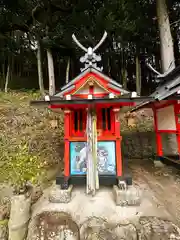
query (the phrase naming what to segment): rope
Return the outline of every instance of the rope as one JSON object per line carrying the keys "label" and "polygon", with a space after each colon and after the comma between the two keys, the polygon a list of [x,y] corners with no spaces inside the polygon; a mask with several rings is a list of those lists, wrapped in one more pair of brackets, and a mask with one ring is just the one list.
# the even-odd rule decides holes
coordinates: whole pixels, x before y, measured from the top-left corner
{"label": "rope", "polygon": [[96,113],[94,110],[93,119],[93,135],[92,133],[93,137],[93,152],[94,168],[94,177],[95,185],[95,189],[99,189],[99,178],[97,166],[98,166],[97,159],[97,118]]}
{"label": "rope", "polygon": [[87,194],[92,193],[92,195],[95,195],[96,189],[99,189],[99,182],[97,166],[97,129],[96,125],[97,121],[96,113],[90,109],[88,109],[87,116],[87,129],[86,127],[87,135],[87,176],[86,174],[87,180]]}

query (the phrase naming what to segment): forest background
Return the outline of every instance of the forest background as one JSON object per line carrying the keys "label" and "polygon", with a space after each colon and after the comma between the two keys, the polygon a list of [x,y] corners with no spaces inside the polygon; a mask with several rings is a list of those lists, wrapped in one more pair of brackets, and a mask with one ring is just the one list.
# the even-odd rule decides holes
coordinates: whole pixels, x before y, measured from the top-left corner
{"label": "forest background", "polygon": [[[106,29],[109,37],[98,51],[102,57],[102,64],[104,68],[104,73],[121,83],[123,87],[132,91],[136,90],[140,95],[146,95],[152,92],[158,83],[152,71],[147,67],[146,62],[150,63],[152,66],[160,72],[166,71],[163,58],[166,59],[167,65],[172,60],[178,66],[180,59],[180,4],[178,0],[156,0],[110,0],[97,0],[93,1],[89,0],[15,0],[1,0],[0,11],[0,86],[2,90],[8,91],[8,89],[40,89],[43,94],[45,89],[49,89],[50,93],[52,94],[68,81],[72,79],[80,73],[80,67],[79,58],[83,53],[72,41],[73,32],[84,46],[95,46],[102,36]],[[162,55],[164,50],[166,56]]]}

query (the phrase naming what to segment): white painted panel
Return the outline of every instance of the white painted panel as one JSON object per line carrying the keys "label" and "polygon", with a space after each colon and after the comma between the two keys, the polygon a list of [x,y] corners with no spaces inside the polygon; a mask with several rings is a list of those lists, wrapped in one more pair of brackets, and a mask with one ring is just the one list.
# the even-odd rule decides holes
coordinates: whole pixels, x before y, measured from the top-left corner
{"label": "white painted panel", "polygon": [[96,84],[94,86],[94,93],[96,94],[98,94],[101,93],[99,94],[104,93],[108,92],[106,91],[102,88]]}
{"label": "white painted panel", "polygon": [[157,126],[158,130],[176,130],[176,126],[174,110],[174,106],[172,105],[170,106],[168,106],[157,110]]}
{"label": "white painted panel", "polygon": [[77,94],[89,94],[89,85],[87,84],[84,86],[75,93]]}
{"label": "white painted panel", "polygon": [[[89,94],[89,84],[88,83],[86,84],[75,93],[77,94]],[[101,93],[100,94],[108,92],[104,89],[102,88],[97,84],[94,84],[94,92],[95,94],[99,93],[97,94]]]}

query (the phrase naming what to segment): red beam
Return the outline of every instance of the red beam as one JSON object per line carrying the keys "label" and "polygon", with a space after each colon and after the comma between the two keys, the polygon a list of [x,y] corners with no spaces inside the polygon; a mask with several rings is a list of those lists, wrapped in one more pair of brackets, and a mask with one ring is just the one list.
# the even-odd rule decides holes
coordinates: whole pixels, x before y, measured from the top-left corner
{"label": "red beam", "polygon": [[175,105],[174,103],[174,110],[175,118],[177,133],[176,137],[178,148],[178,152],[180,156],[180,124],[178,119],[179,109],[180,105],[176,103]]}
{"label": "red beam", "polygon": [[158,130],[157,119],[157,113],[155,108],[153,108],[154,118],[154,125],[156,138],[157,156],[161,156],[163,155],[162,140],[161,134]]}

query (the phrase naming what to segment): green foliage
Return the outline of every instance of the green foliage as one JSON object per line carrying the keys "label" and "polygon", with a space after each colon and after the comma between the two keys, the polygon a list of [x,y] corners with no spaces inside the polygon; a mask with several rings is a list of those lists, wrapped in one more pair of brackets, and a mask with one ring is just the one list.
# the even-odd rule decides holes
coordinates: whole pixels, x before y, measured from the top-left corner
{"label": "green foliage", "polygon": [[[54,113],[46,109],[42,108],[37,109],[29,106],[30,99],[40,99],[40,93],[32,91],[20,92],[15,91],[7,93],[0,92],[0,153],[1,151],[0,160],[0,183],[5,181],[10,182],[17,188],[21,188],[21,186],[33,180],[33,183],[39,181],[40,184],[46,182],[46,173],[48,174],[51,169],[63,169],[63,160],[62,162],[64,148],[63,147],[63,135],[64,131],[63,124],[63,115],[60,113]],[[53,120],[58,121],[58,126],[54,128],[52,125]]]}
{"label": "green foliage", "polygon": [[7,226],[8,224],[8,219],[3,219],[5,220],[0,220],[0,226]]}
{"label": "green foliage", "polygon": [[37,155],[30,154],[29,151],[27,144],[22,144],[24,145],[19,145],[14,152],[9,153],[5,152],[7,151],[1,152],[0,162],[4,162],[3,166],[1,167],[2,173],[4,176],[5,180],[9,182],[18,188],[24,188],[28,182],[32,184],[36,184],[41,176],[43,175],[43,170],[42,168],[43,166],[39,156]]}

